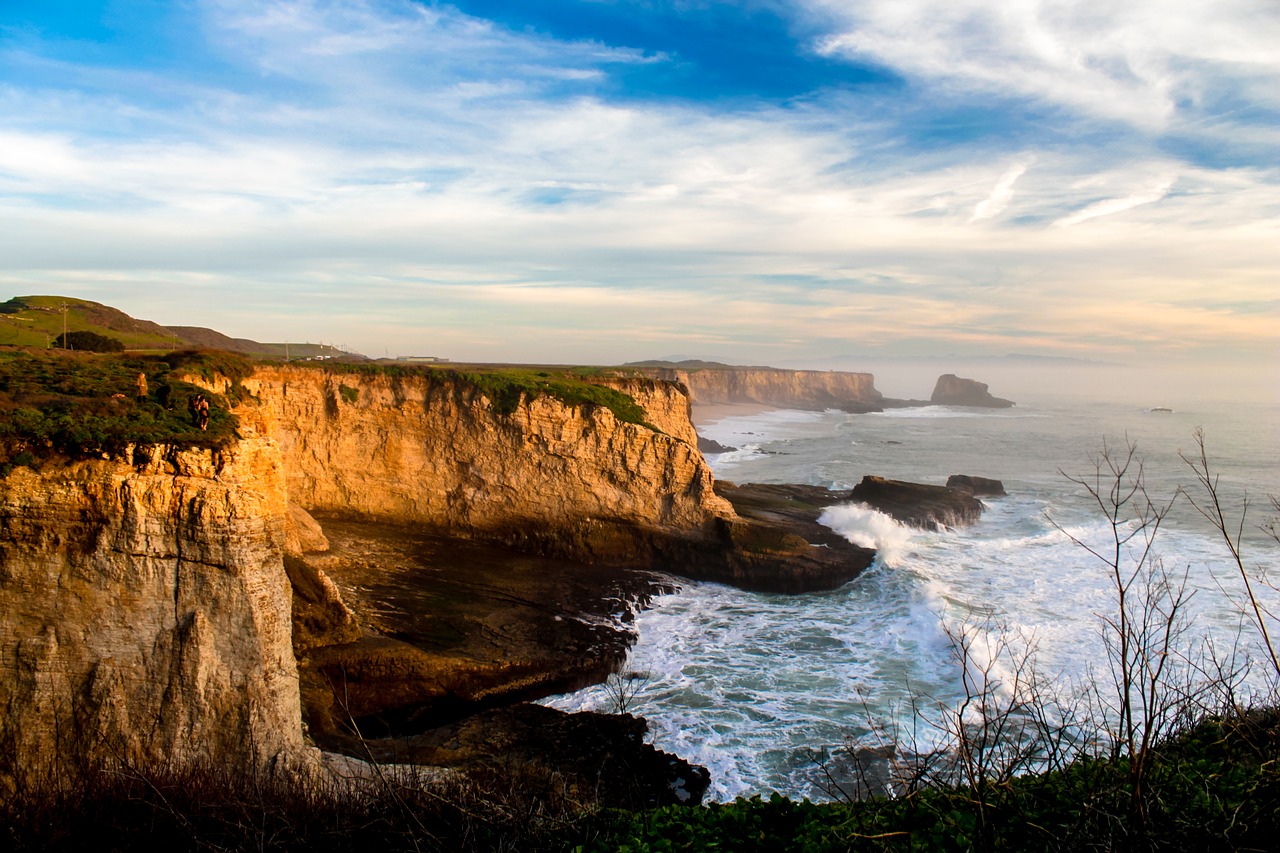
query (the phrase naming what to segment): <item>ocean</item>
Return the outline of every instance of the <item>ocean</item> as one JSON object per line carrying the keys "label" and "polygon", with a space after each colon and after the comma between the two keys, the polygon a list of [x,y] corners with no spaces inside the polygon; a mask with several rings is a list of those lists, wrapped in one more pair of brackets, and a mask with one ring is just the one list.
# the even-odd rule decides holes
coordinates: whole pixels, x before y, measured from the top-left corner
{"label": "ocean", "polygon": [[[1280,494],[1280,406],[1260,402],[1188,404],[1171,412],[1146,410],[1131,403],[1045,393],[1004,411],[933,406],[865,414],[779,410],[733,415],[698,424],[700,433],[736,450],[708,457],[717,478],[738,482],[803,483],[848,490],[866,474],[940,485],[953,473],[1001,479],[1009,495],[987,499],[982,521],[966,529],[937,532],[914,531],[854,503],[829,509],[823,523],[880,553],[873,568],[837,591],[793,596],[752,593],[720,585],[680,581],[680,591],[660,598],[636,620],[639,637],[626,666],[635,696],[628,709],[648,719],[654,744],[711,769],[711,800],[772,793],[823,800],[835,795],[824,770],[842,746],[885,730],[909,733],[916,747],[928,747],[941,714],[964,700],[964,672],[952,640],[965,635],[972,651],[968,665],[1011,683],[1017,665],[1031,657],[1044,691],[1071,701],[1086,684],[1106,678],[1103,618],[1116,608],[1111,568],[1085,547],[1104,552],[1112,540],[1111,526],[1078,479],[1095,479],[1100,452],[1121,460],[1135,446],[1149,496],[1160,506],[1172,502],[1151,553],[1170,576],[1187,579],[1187,631],[1178,648],[1203,652],[1209,642],[1218,660],[1260,661],[1261,645],[1242,612],[1242,588],[1236,567],[1220,537],[1177,491],[1180,485],[1199,498],[1194,474],[1179,454],[1198,454],[1195,432],[1201,428],[1229,517],[1237,520],[1247,495],[1243,556],[1251,576],[1280,578],[1280,546],[1258,527],[1277,515],[1266,496]],[[615,710],[618,690],[601,686],[546,701],[565,710]],[[1244,696],[1264,698],[1275,688],[1264,667],[1255,665],[1243,681]],[[1258,595],[1276,613],[1280,613],[1280,592],[1259,584]]]}

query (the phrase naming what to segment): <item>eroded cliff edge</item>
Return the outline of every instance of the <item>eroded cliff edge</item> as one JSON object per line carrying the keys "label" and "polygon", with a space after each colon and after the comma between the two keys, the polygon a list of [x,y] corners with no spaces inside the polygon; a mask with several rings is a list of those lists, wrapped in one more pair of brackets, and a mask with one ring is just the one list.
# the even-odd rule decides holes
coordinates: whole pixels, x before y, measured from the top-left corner
{"label": "eroded cliff edge", "polygon": [[288,523],[283,468],[273,442],[260,438],[242,441],[229,450],[131,449],[124,458],[53,465],[38,473],[19,467],[0,483],[0,708],[0,755],[7,771],[35,772],[61,759],[110,757],[143,764],[208,760],[259,768],[303,759],[296,664],[291,643],[290,588],[281,562]]}
{"label": "eroded cliff edge", "polygon": [[446,376],[331,373],[311,368],[261,368],[242,384],[257,400],[238,409],[243,431],[269,435],[279,441],[291,500],[309,510],[348,513],[501,542],[539,552],[592,560],[611,560],[628,548],[645,547],[646,531],[703,536],[719,521],[735,518],[731,505],[714,493],[710,471],[692,442],[686,400],[672,387],[653,382],[636,397],[653,423],[677,433],[621,421],[603,406],[570,406],[548,395],[522,399],[510,412],[500,412],[482,390]]}

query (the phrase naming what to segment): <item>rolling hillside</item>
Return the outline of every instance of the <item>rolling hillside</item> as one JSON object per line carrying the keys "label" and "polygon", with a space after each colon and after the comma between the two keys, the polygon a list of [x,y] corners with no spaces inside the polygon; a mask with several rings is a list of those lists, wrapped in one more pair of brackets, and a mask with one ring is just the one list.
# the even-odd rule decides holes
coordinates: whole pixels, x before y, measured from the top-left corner
{"label": "rolling hillside", "polygon": [[234,338],[214,330],[196,326],[164,326],[150,321],[136,319],[112,307],[82,299],[49,295],[14,297],[0,304],[0,345],[48,348],[63,332],[90,331],[119,340],[130,350],[151,351],[167,351],[186,348],[219,349],[251,356],[274,358],[312,358],[320,356],[335,358],[362,358],[354,353],[345,353],[331,345],[307,343],[263,343],[243,338]]}

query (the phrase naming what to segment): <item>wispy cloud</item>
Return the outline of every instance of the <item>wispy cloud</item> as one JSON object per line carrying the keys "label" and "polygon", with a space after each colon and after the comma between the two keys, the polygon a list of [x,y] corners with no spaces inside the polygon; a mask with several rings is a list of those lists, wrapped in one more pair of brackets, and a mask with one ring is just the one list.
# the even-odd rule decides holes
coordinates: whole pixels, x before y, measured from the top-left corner
{"label": "wispy cloud", "polygon": [[970,222],[993,218],[1003,212],[1008,206],[1013,197],[1013,188],[1018,179],[1027,171],[1028,164],[1019,162],[1002,175],[989,195],[975,206]]}
{"label": "wispy cloud", "polygon": [[1068,227],[1088,220],[1129,210],[1139,206],[1154,203],[1164,198],[1172,187],[1175,179],[1171,177],[1158,179],[1155,184],[1144,190],[1124,197],[1106,199],[1089,204],[1080,210],[1053,222],[1056,227]]}
{"label": "wispy cloud", "polygon": [[808,6],[837,29],[817,41],[819,51],[879,61],[903,73],[959,90],[976,90],[1026,97],[1071,108],[1080,113],[1151,128],[1167,125],[1178,112],[1220,109],[1225,95],[1247,94],[1252,101],[1280,105],[1280,91],[1263,91],[1259,84],[1280,72],[1280,8],[1267,0],[1225,0],[1211,4],[1186,0],[1135,0],[1121,4],[1087,0],[868,0],[854,4],[828,0],[809,0]]}

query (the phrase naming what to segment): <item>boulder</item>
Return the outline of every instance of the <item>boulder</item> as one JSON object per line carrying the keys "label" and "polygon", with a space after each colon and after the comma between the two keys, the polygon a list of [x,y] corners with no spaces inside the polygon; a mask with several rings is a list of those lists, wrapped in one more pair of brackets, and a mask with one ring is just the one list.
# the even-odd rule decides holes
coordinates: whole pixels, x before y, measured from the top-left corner
{"label": "boulder", "polygon": [[723,445],[712,439],[699,435],[697,439],[697,449],[704,454],[711,454],[729,452],[738,449],[733,447]]}
{"label": "boulder", "polygon": [[989,392],[987,384],[970,379],[958,377],[952,373],[939,376],[930,400],[931,404],[993,408],[1006,408],[1014,406],[1014,402],[992,396]]}

